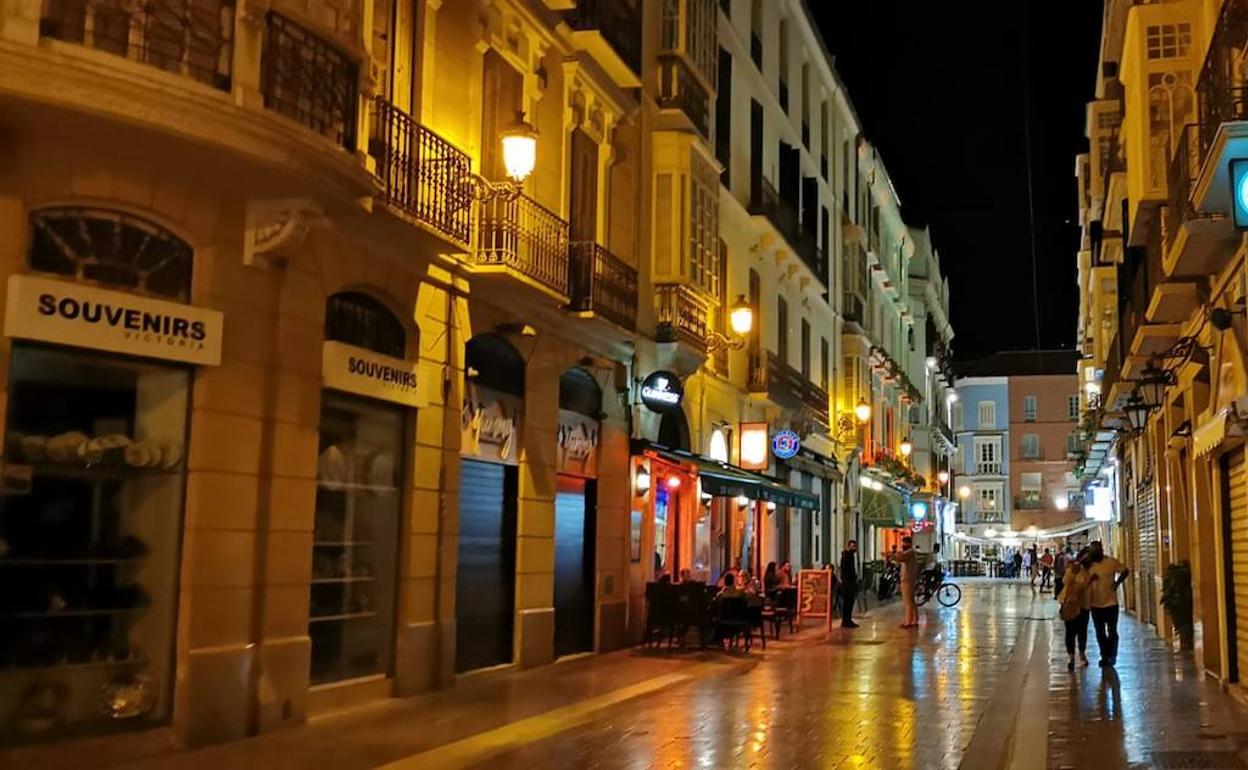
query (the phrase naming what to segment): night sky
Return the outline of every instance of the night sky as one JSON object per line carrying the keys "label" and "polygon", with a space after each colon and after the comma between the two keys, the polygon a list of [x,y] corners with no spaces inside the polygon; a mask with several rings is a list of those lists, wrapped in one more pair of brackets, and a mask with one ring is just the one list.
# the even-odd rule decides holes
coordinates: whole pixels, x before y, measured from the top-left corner
{"label": "night sky", "polygon": [[[870,140],[879,148],[900,197],[908,224],[928,224],[950,283],[955,357],[963,361],[1007,349],[1024,349],[1036,346],[1026,155],[1028,125],[1031,137],[1041,347],[1073,347],[1077,314],[1076,259],[1079,238],[1074,156],[1085,149],[1084,107],[1094,91],[1102,3],[1096,0],[1012,0],[1008,2],[914,2],[809,2]],[[1030,88],[1024,86],[1024,66],[1028,67]]]}

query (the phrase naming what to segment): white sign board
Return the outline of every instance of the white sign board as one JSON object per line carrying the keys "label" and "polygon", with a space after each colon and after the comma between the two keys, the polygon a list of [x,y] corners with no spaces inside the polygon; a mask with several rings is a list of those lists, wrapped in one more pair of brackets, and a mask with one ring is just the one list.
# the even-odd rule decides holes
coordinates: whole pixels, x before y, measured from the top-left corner
{"label": "white sign board", "polygon": [[423,390],[418,387],[419,363],[388,356],[363,348],[336,341],[325,341],[323,345],[322,366],[322,379],[325,387],[367,397],[415,407],[424,406],[428,401],[422,397]]}
{"label": "white sign board", "polygon": [[69,345],[131,355],[205,365],[220,365],[222,349],[223,315],[218,311],[133,294],[31,275],[11,275],[8,281],[4,328],[5,336]]}

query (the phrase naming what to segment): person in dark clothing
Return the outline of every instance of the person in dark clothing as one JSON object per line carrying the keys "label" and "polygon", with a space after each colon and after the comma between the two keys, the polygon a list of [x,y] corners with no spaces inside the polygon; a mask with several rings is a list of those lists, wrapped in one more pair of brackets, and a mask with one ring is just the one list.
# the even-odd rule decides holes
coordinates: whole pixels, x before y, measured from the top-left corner
{"label": "person in dark clothing", "polygon": [[1012,558],[1013,570],[1010,577],[1016,579],[1022,576],[1022,569],[1024,558],[1021,551],[1016,550]]}
{"label": "person in dark clothing", "polygon": [[842,628],[857,628],[858,624],[853,621],[853,610],[859,581],[856,561],[857,549],[857,544],[855,540],[849,540],[841,556],[840,574],[842,621]]}

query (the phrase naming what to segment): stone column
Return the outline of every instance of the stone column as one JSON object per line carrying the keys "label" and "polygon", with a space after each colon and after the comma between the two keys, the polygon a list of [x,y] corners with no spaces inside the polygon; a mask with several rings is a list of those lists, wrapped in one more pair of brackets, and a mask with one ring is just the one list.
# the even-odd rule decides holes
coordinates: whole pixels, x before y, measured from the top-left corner
{"label": "stone column", "polygon": [[521,445],[516,553],[516,662],[523,668],[551,662],[554,656],[554,503],[556,487],[556,434],[558,427],[559,380],[563,370],[549,340],[540,338],[526,369],[523,438]]}

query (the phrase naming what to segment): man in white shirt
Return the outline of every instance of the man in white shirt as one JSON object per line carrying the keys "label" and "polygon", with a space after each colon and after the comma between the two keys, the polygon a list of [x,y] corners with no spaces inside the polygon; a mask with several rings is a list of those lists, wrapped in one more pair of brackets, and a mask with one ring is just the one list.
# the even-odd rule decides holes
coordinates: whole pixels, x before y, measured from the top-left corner
{"label": "man in white shirt", "polygon": [[1119,640],[1117,629],[1119,611],[1117,590],[1130,574],[1128,568],[1115,558],[1104,553],[1103,544],[1099,541],[1093,541],[1090,546],[1088,570],[1090,574],[1090,597],[1091,613],[1099,648],[1101,652],[1100,667],[1110,667],[1115,666]]}

